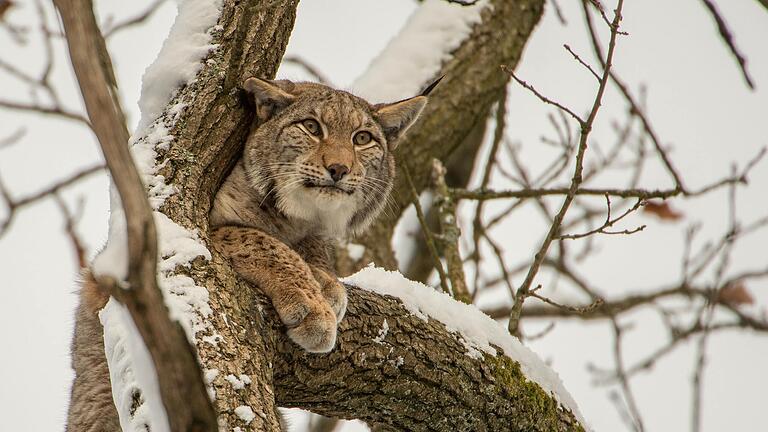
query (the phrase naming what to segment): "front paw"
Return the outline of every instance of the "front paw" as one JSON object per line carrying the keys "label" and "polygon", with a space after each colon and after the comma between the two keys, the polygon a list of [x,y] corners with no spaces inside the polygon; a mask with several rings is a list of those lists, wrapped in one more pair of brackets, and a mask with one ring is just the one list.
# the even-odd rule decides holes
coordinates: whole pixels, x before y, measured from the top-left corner
{"label": "front paw", "polygon": [[328,303],[336,316],[337,322],[341,322],[345,314],[348,302],[346,289],[344,285],[333,276],[327,272],[314,266],[312,270],[314,277],[321,287],[321,292],[324,298]]}
{"label": "front paw", "polygon": [[308,305],[309,312],[298,325],[290,326],[287,333],[292,340],[307,351],[315,353],[323,353],[331,351],[335,345],[337,330],[337,323],[335,314],[325,302],[316,300],[315,304]]}

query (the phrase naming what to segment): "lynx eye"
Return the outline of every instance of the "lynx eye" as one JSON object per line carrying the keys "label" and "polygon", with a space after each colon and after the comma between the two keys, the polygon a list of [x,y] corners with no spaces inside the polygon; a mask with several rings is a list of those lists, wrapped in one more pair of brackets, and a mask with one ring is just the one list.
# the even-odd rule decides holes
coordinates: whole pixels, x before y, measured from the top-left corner
{"label": "lynx eye", "polygon": [[319,136],[321,132],[321,128],[319,124],[316,120],[312,119],[307,119],[302,122],[303,127],[307,130],[306,131],[315,136]]}
{"label": "lynx eye", "polygon": [[363,131],[356,133],[353,138],[353,143],[360,146],[365,145],[370,143],[372,139],[371,133],[366,131]]}

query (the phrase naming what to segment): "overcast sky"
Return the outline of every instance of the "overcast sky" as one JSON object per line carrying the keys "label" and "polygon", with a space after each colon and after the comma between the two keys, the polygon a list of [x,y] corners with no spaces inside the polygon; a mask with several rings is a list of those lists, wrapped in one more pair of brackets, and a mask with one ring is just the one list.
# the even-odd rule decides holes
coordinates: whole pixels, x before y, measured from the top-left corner
{"label": "overcast sky", "polygon": [[[768,110],[768,13],[754,0],[718,1],[758,87],[756,91],[747,90],[734,61],[719,39],[713,22],[699,1],[676,2],[645,0],[626,2],[624,28],[630,35],[620,39],[614,66],[635,91],[642,82],[648,86],[648,113],[688,186],[695,188],[727,174],[733,161],[742,165],[768,143],[765,121]],[[18,213],[9,233],[0,239],[0,333],[4,341],[0,365],[0,408],[4,431],[62,431],[71,377],[68,348],[72,331],[77,269],[56,205],[48,200]],[[409,0],[303,0],[288,50],[320,68],[339,87],[348,87],[402,25],[417,4]],[[641,235],[599,238],[597,254],[581,264],[580,273],[610,296],[674,283],[678,280],[685,225],[702,222],[701,239],[716,239],[726,227],[725,192],[694,200],[673,202],[686,216],[681,223],[669,225],[638,215],[627,222],[628,226],[649,225]],[[704,431],[758,430],[764,422],[765,389],[768,385],[768,338],[744,332],[721,333],[711,338],[704,396]],[[31,193],[80,168],[102,160],[90,131],[64,121],[0,110],[0,139],[25,126],[27,135],[16,145],[0,149],[0,176],[16,197]],[[527,46],[517,74],[578,112],[585,112],[594,97],[594,80],[561,48],[564,43],[591,59],[577,2],[559,0],[569,24],[559,24],[550,6]],[[591,426],[600,431],[625,430],[609,398],[610,388],[594,388],[586,365],[611,366],[610,330],[605,324],[561,323],[547,336],[529,344],[560,374]],[[695,359],[689,343],[632,382],[648,431],[677,431],[690,429],[690,376]],[[132,127],[136,123],[141,74],[155,56],[176,12],[171,2],[142,28],[123,32],[109,41],[124,102]],[[508,107],[509,139],[522,145],[523,160],[534,173],[552,156],[539,138],[552,132],[545,115],[552,111],[519,87],[511,86]],[[93,255],[103,243],[107,233],[108,185],[105,175],[96,175],[67,190],[64,196],[73,207],[80,198],[86,204],[77,230]],[[520,213],[496,232],[512,262],[530,257],[546,228],[534,210]],[[623,322],[634,325],[624,348],[629,361],[645,356],[666,339],[663,328],[652,314],[640,311]],[[738,194],[738,215],[745,223],[767,214],[768,163],[764,162],[755,169],[750,185]],[[734,271],[768,265],[768,235],[764,230],[740,244],[734,253]],[[0,32],[1,58],[29,71],[38,71],[44,63],[38,40],[19,50]],[[53,77],[67,106],[80,111],[81,105],[62,44],[57,46]],[[615,91],[608,93],[593,138],[607,142],[613,137],[609,121],[623,119],[625,107]],[[99,1],[100,15],[129,16],[147,2]],[[22,100],[28,97],[25,87],[0,71],[0,98]],[[768,283],[764,280],[748,286],[757,301],[749,310],[764,314],[768,303]],[[672,186],[660,165],[651,165],[641,182],[648,188]],[[35,8],[25,2],[6,16],[12,22],[31,22]],[[280,76],[306,80],[299,69],[283,68]],[[546,322],[524,327],[532,333]],[[361,426],[349,425],[344,430],[358,430]],[[493,186],[505,187],[502,178]]]}

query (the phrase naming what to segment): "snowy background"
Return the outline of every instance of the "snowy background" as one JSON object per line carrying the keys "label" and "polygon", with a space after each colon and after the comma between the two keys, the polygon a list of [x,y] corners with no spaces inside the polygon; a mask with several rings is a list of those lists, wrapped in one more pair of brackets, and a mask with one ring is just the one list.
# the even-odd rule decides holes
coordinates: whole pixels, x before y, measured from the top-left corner
{"label": "snowy background", "polygon": [[[645,1],[626,4],[624,28],[631,35],[620,40],[615,66],[632,88],[643,82],[649,85],[649,115],[663,141],[674,145],[672,156],[689,187],[696,187],[727,174],[732,160],[743,164],[768,142],[763,122],[768,108],[768,52],[763,45],[768,38],[768,13],[754,0],[722,2],[718,6],[736,34],[736,43],[747,56],[758,90],[747,90],[731,57],[717,36],[714,24],[699,2]],[[47,201],[19,213],[10,232],[0,240],[0,326],[4,343],[0,366],[0,411],[5,431],[62,431],[71,377],[68,352],[75,301],[76,262],[62,228],[63,223],[55,203]],[[315,65],[339,87],[350,87],[418,5],[410,0],[303,1],[288,50]],[[759,430],[768,382],[768,339],[745,332],[720,333],[712,338],[704,389],[704,430]],[[34,192],[80,168],[99,162],[101,156],[89,130],[57,120],[0,111],[0,136],[6,136],[22,124],[28,129],[24,142],[0,150],[0,175],[17,197]],[[677,281],[683,240],[681,225],[668,225],[637,215],[633,221],[650,225],[641,235],[600,238],[599,251],[579,269],[596,285],[613,295]],[[586,365],[611,366],[609,328],[575,321],[571,324],[560,324],[547,336],[528,345],[557,370],[590,425],[599,431],[623,430],[623,425],[609,399],[607,388],[594,388]],[[529,42],[517,74],[578,111],[585,110],[594,95],[591,79],[561,47],[564,42],[586,56],[590,51],[575,2],[560,2],[570,23],[563,28],[550,8]],[[654,370],[632,381],[647,431],[687,430],[690,422],[690,376],[695,359],[690,343],[659,363]],[[175,6],[169,2],[145,26],[116,35],[109,44],[132,129],[139,119],[137,104],[143,71],[155,58],[175,16]],[[523,159],[533,167],[544,162],[539,137],[552,131],[545,117],[550,110],[517,86],[511,86],[508,121],[508,136],[523,145]],[[71,205],[82,197],[86,204],[78,229],[92,255],[103,245],[107,233],[108,187],[105,175],[95,175],[64,193]],[[520,213],[497,232],[513,261],[529,256],[546,228],[536,212]],[[726,228],[725,192],[707,198],[675,203],[686,215],[684,223],[703,221],[702,237],[716,238]],[[750,188],[739,193],[739,216],[747,222],[768,213],[768,168],[764,162],[753,173]],[[665,339],[663,327],[640,312],[630,317],[636,324],[624,346],[628,359],[638,358]],[[763,232],[743,242],[734,253],[735,269],[766,266],[768,235]],[[1,33],[2,58],[32,72],[43,66],[39,44],[16,50]],[[78,109],[81,105],[63,47],[59,44],[53,79],[60,84],[67,106]],[[615,94],[608,94],[594,138],[608,141],[613,137],[607,122],[623,118],[623,104]],[[102,1],[97,3],[101,17],[131,15],[142,8],[138,2]],[[0,88],[5,99],[25,99],[25,89],[0,73]],[[761,311],[768,305],[768,282],[750,284],[756,303],[750,310]],[[661,168],[655,167],[642,181],[649,187],[670,185]],[[32,22],[33,7],[25,2],[8,15],[16,21]],[[296,79],[307,78],[298,68],[286,67],[278,75]],[[302,417],[294,420],[295,430],[302,430]],[[362,426],[349,423],[344,430],[359,430]]]}

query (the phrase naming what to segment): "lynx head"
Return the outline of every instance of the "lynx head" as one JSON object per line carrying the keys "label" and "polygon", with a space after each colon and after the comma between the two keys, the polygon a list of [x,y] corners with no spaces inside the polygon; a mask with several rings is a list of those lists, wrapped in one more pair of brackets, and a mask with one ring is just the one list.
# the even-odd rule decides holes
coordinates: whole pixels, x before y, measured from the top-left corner
{"label": "lynx head", "polygon": [[366,228],[384,206],[393,185],[395,170],[393,151],[409,126],[415,121],[427,102],[427,96],[418,96],[389,104],[372,105],[350,93],[319,84],[249,78],[243,87],[251,96],[256,107],[256,119],[245,147],[244,162],[249,183],[264,196],[272,195],[278,208],[290,218],[314,224],[327,235],[337,237],[356,235]]}

